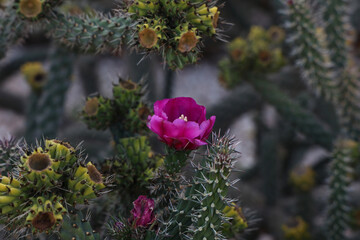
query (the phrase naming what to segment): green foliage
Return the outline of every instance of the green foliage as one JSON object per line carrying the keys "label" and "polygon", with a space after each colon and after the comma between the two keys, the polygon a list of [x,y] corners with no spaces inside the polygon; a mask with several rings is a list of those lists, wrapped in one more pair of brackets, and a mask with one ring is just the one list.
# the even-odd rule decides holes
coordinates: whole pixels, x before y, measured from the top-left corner
{"label": "green foliage", "polygon": [[168,233],[170,237],[180,237],[180,239],[188,237],[195,239],[222,239],[222,235],[221,230],[225,220],[223,212],[225,206],[229,205],[231,201],[226,196],[228,189],[232,184],[229,178],[233,164],[236,158],[236,153],[233,147],[234,141],[227,135],[220,137],[214,133],[212,143],[206,154],[202,159],[199,164],[194,164],[194,169],[197,173],[189,185],[179,197],[177,206],[173,210],[173,216],[169,224]]}
{"label": "green foliage", "polygon": [[267,80],[261,80],[258,78],[253,78],[251,83],[257,91],[261,93],[262,97],[268,102],[274,106],[281,115],[284,118],[288,121],[300,132],[307,136],[309,140],[326,148],[331,149],[334,138],[333,134],[328,130],[324,126],[315,116],[301,107],[301,106],[291,99],[284,93],[273,83]]}
{"label": "green foliage", "polygon": [[0,174],[3,175],[7,176],[15,166],[16,164],[16,160],[20,158],[22,154],[21,149],[19,145],[19,142],[14,139],[16,138],[9,138],[11,139],[6,139],[0,140]]}
{"label": "green foliage", "polygon": [[324,12],[323,17],[325,25],[326,23],[325,31],[327,35],[327,45],[330,50],[330,54],[331,60],[338,69],[342,69],[346,66],[348,57],[348,53],[346,43],[347,32],[347,28],[349,28],[349,24],[346,18],[349,5],[349,1],[343,0],[327,0],[323,1],[324,5]]}
{"label": "green foliage", "polygon": [[158,156],[151,152],[151,148],[148,141],[148,137],[144,136],[138,137],[122,138],[116,146],[117,154],[114,159],[106,160],[100,167],[105,174],[114,176],[114,189],[120,192],[126,191],[129,194],[134,193],[138,194],[146,191],[146,187],[149,181],[152,177],[156,168],[156,162],[160,160]]}
{"label": "green foliage", "polygon": [[65,216],[64,219],[62,226],[59,232],[59,235],[61,239],[83,240],[100,240],[100,235],[94,230],[92,228],[90,224],[88,216],[84,217],[80,210],[75,212],[73,210],[69,215]]}
{"label": "green foliage", "polygon": [[56,18],[50,20],[47,29],[56,41],[77,51],[97,53],[107,52],[111,52],[116,55],[121,54],[123,44],[128,42],[131,35],[131,29],[135,26],[131,19],[125,16],[119,16],[109,17],[99,14],[96,16],[91,18],[84,16],[65,16],[58,14]]}
{"label": "green foliage", "polygon": [[347,135],[348,137],[357,141],[360,139],[360,127],[359,123],[360,119],[360,103],[359,99],[360,93],[360,84],[356,68],[351,64],[345,70],[341,75],[341,81],[338,88],[339,92],[339,96],[336,107],[337,107],[339,118],[342,128],[343,133]]}
{"label": "green foliage", "polygon": [[135,83],[130,80],[124,80],[120,79],[119,85],[114,85],[113,90],[113,99],[110,99],[99,96],[95,96],[88,98],[82,113],[82,118],[89,128],[94,128],[98,130],[103,130],[110,129],[113,135],[115,142],[118,143],[121,138],[134,136],[144,134],[148,131],[146,124],[147,117],[150,113],[150,111],[146,104],[142,99],[144,94],[144,88],[142,84]]}
{"label": "green foliage", "polygon": [[285,33],[281,28],[274,26],[267,31],[261,27],[257,26],[253,26],[250,31],[246,39],[239,37],[228,44],[227,49],[230,57],[224,59],[219,62],[220,74],[219,81],[227,88],[233,88],[248,77],[249,74],[254,73],[261,72],[265,74],[278,71],[278,70],[285,65],[285,59],[281,49],[281,45],[285,37]]}
{"label": "green foliage", "polygon": [[19,21],[15,11],[11,7],[7,7],[5,11],[0,11],[0,59],[4,57],[9,47],[21,38],[21,34],[23,29],[23,22]]}
{"label": "green foliage", "polygon": [[53,51],[50,57],[51,64],[48,74],[48,80],[41,92],[36,91],[32,94],[30,102],[31,102],[28,114],[29,121],[27,124],[26,137],[29,142],[33,142],[34,140],[44,136],[50,138],[54,138],[56,135],[63,116],[63,111],[66,94],[71,82],[73,67],[73,56],[64,49],[58,48]]}
{"label": "green foliage", "polygon": [[220,13],[216,6],[216,1],[201,1],[181,0],[177,1],[157,0],[135,0],[128,5],[127,12],[132,14],[131,16],[137,23],[137,28],[134,39],[130,44],[148,52],[154,51],[160,53],[165,61],[171,69],[181,69],[188,64],[193,64],[197,62],[200,51],[200,45],[203,38],[211,36],[216,36],[220,39],[220,32],[217,27]]}
{"label": "green foliage", "polygon": [[27,227],[31,229],[34,234],[44,232],[49,233],[60,228],[68,204],[86,203],[100,195],[105,187],[105,181],[102,176],[94,166],[90,163],[85,165],[79,154],[72,146],[67,143],[56,140],[46,140],[44,147],[37,146],[34,150],[30,150],[26,145],[24,148],[24,154],[21,159],[17,159],[17,169],[13,169],[14,173],[7,177],[3,176],[1,179],[0,190],[1,221],[9,223],[10,228],[14,231]]}
{"label": "green foliage", "polygon": [[329,186],[331,191],[329,199],[329,205],[327,221],[328,240],[342,240],[347,239],[345,235],[345,231],[349,226],[350,221],[349,217],[349,212],[348,187],[351,181],[350,175],[352,171],[351,167],[351,163],[359,159],[353,159],[357,156],[353,153],[358,151],[358,144],[350,140],[339,140],[333,153],[332,158],[331,173],[330,178],[330,182]]}
{"label": "green foliage", "polygon": [[337,83],[334,78],[330,68],[332,63],[324,50],[326,43],[325,41],[326,37],[321,30],[316,24],[314,18],[311,14],[309,2],[308,0],[303,0],[299,1],[287,1],[287,6],[284,12],[287,18],[286,26],[287,26],[292,34],[287,37],[293,47],[292,53],[296,56],[296,64],[300,69],[302,75],[309,85],[313,89],[322,96],[329,100],[333,100],[337,98],[336,87]]}

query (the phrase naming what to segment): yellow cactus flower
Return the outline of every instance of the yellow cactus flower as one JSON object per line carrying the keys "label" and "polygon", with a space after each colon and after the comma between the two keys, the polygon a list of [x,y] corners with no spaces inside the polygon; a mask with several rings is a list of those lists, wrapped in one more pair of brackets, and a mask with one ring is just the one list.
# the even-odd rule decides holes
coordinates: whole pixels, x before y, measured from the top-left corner
{"label": "yellow cactus flower", "polygon": [[284,236],[285,239],[288,240],[306,240],[310,239],[310,234],[308,230],[308,226],[306,222],[300,217],[296,217],[296,218],[289,222],[289,223],[282,225],[282,229]]}
{"label": "yellow cactus flower", "polygon": [[285,31],[281,28],[277,26],[273,26],[268,29],[267,34],[270,39],[273,43],[280,43],[284,41],[285,37]]}
{"label": "yellow cactus flower", "polygon": [[307,192],[311,190],[314,187],[315,183],[315,173],[312,168],[301,166],[303,167],[299,167],[292,171],[290,175],[290,181],[294,187],[298,190],[303,192]]}
{"label": "yellow cactus flower", "polygon": [[32,88],[33,90],[37,91],[42,89],[45,85],[47,81],[47,73],[44,68],[41,62],[30,62],[25,64],[21,67],[21,71],[24,76],[26,80]]}
{"label": "yellow cactus flower", "polygon": [[84,108],[84,112],[89,116],[96,116],[97,113],[99,108],[99,101],[97,97],[93,97],[95,98],[91,98],[86,101]]}
{"label": "yellow cactus flower", "polygon": [[19,10],[21,14],[28,18],[34,18],[38,16],[42,11],[42,6],[43,2],[40,0],[20,0],[19,6]]}

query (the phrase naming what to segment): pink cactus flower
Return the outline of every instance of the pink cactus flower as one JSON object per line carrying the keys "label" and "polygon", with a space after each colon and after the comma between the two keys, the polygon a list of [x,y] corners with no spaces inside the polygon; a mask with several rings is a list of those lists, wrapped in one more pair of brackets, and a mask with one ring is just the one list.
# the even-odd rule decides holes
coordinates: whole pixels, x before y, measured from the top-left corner
{"label": "pink cactus flower", "polygon": [[165,142],[169,146],[174,148],[177,150],[193,150],[198,148],[203,145],[207,145],[206,140],[210,134],[214,125],[216,117],[212,116],[207,121],[206,116],[206,109],[204,106],[198,105],[194,99],[186,97],[178,97],[178,98],[159,100],[154,105],[154,115],[148,117],[148,127],[160,137],[161,141]]}
{"label": "pink cactus flower", "polygon": [[153,211],[154,207],[154,200],[150,199],[143,195],[141,195],[133,203],[134,208],[131,211],[131,216],[129,220],[134,226],[135,227],[141,226],[145,227],[150,224],[154,222],[155,218]]}

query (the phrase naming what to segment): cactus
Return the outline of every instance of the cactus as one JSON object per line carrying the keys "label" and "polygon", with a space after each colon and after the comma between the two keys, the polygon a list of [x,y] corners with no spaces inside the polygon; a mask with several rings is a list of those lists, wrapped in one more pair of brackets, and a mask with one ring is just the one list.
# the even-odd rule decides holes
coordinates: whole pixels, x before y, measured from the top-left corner
{"label": "cactus", "polygon": [[32,101],[29,113],[29,117],[34,120],[29,122],[26,137],[29,142],[33,142],[35,139],[43,136],[51,138],[56,136],[57,131],[62,118],[65,99],[65,95],[70,84],[73,67],[73,56],[63,49],[55,49],[50,58],[51,64],[48,76],[48,82],[44,87],[41,95],[32,96]]}
{"label": "cactus", "polygon": [[346,34],[349,27],[347,16],[348,7],[349,3],[345,0],[330,0],[328,1],[324,1],[324,12],[323,17],[325,25],[326,23],[325,31],[327,35],[327,43],[330,53],[331,61],[333,62],[337,69],[343,70],[347,62],[348,57],[348,53],[346,44],[347,38]]}
{"label": "cactus", "polygon": [[26,146],[23,148],[24,153],[17,165],[17,171],[8,177],[2,176],[0,187],[1,222],[8,221],[13,231],[27,227],[32,229],[33,234],[44,232],[49,233],[58,230],[62,223],[63,215],[67,214],[67,208],[69,204],[73,205],[87,203],[101,194],[107,182],[98,171],[91,163],[84,164],[77,150],[68,143],[56,140],[46,140],[44,146],[38,146],[31,150]]}
{"label": "cactus", "polygon": [[328,149],[332,149],[332,142],[334,141],[334,137],[332,133],[324,127],[314,115],[305,110],[295,102],[289,98],[286,94],[282,93],[278,87],[274,84],[267,80],[261,80],[258,78],[252,78],[254,79],[250,82],[261,94],[264,99],[275,107],[281,115],[283,117],[293,125],[297,129],[308,137],[312,141]]}
{"label": "cactus", "polygon": [[158,157],[152,153],[147,136],[142,136],[140,137],[122,138],[117,145],[117,154],[115,159],[108,160],[103,163],[102,164],[101,168],[104,173],[110,175],[114,175],[114,188],[120,192],[124,191],[137,193],[146,191],[145,186],[152,177],[153,173],[156,169],[156,162]]}
{"label": "cactus", "polygon": [[94,230],[92,228],[90,224],[88,216],[84,217],[81,211],[72,211],[69,215],[64,217],[64,220],[61,228],[59,232],[59,235],[60,239],[84,240],[100,240],[100,235]]}
{"label": "cactus", "polygon": [[331,167],[330,187],[331,193],[329,199],[329,205],[327,223],[327,227],[328,239],[335,240],[346,239],[345,230],[349,227],[350,219],[348,203],[348,191],[347,189],[351,181],[350,176],[349,176],[352,170],[350,166],[351,162],[358,160],[354,159],[358,150],[358,145],[355,141],[341,139],[338,142],[334,151],[332,155],[333,160]]}
{"label": "cactus", "polygon": [[360,136],[360,127],[358,123],[360,110],[359,99],[359,88],[360,84],[357,75],[357,71],[351,63],[344,71],[341,75],[341,82],[339,86],[339,98],[336,105],[340,123],[342,128],[343,133],[347,135],[350,139],[359,140]]}
{"label": "cactus", "polygon": [[226,134],[221,137],[217,134],[213,134],[213,141],[207,153],[198,165],[194,164],[196,175],[191,183],[185,191],[185,195],[179,198],[177,206],[173,210],[173,216],[169,224],[168,233],[170,237],[182,238],[186,236],[196,239],[222,239],[221,229],[225,220],[223,212],[225,206],[230,205],[230,200],[226,198],[227,191],[231,183],[228,178],[230,174],[235,158],[236,153],[233,147],[233,139]]}
{"label": "cactus", "polygon": [[55,18],[51,19],[47,29],[54,39],[60,43],[72,48],[86,52],[101,53],[107,51],[117,55],[121,53],[123,44],[128,42],[131,35],[131,29],[134,28],[134,23],[127,16],[119,16],[109,17],[99,14],[96,16],[91,18],[78,16],[65,16],[58,14]]}
{"label": "cactus", "polygon": [[12,137],[8,139],[4,139],[0,140],[0,174],[3,175],[8,175],[13,169],[16,165],[17,160],[21,157],[22,153],[21,149],[19,145],[21,143],[14,138]]}
{"label": "cactus", "polygon": [[282,52],[281,47],[285,34],[281,28],[274,26],[267,31],[261,27],[257,26],[253,26],[250,31],[246,39],[238,37],[228,44],[227,48],[229,57],[224,59],[219,62],[220,73],[219,80],[222,85],[227,88],[231,88],[237,85],[242,81],[246,80],[250,73],[256,73],[260,72],[265,73],[277,72],[286,62]]}
{"label": "cactus", "polygon": [[8,48],[11,46],[9,45],[16,43],[22,37],[23,23],[23,22],[19,20],[15,11],[11,7],[7,7],[5,11],[0,11],[0,59],[4,57]]}
{"label": "cactus", "polygon": [[93,96],[88,98],[82,113],[82,118],[89,128],[94,128],[98,130],[103,130],[110,129],[111,132],[116,143],[118,143],[121,138],[126,137],[130,137],[143,134],[147,132],[146,122],[150,111],[145,102],[143,101],[144,89],[143,83],[136,84],[130,80],[119,79],[119,84],[113,86],[113,99],[105,98],[101,96]]}
{"label": "cactus", "polygon": [[308,0],[294,1],[290,0],[286,2],[286,6],[283,12],[286,16],[287,20],[286,25],[292,34],[286,39],[296,47],[293,49],[293,53],[296,57],[296,65],[302,70],[302,75],[311,88],[315,90],[319,94],[329,100],[332,101],[337,98],[336,87],[337,83],[333,77],[330,67],[332,65],[331,60],[326,54],[324,50],[326,43],[322,41],[326,38],[320,28],[317,28],[316,22],[311,14]]}

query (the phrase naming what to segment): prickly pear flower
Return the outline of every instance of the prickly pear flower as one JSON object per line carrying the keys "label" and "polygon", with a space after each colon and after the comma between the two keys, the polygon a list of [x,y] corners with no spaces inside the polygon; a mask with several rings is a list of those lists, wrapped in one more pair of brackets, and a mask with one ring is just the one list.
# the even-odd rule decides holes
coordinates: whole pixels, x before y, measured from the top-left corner
{"label": "prickly pear flower", "polygon": [[24,15],[25,17],[29,18],[33,18],[38,16],[42,11],[42,1],[40,0],[20,0],[19,9],[20,13]]}
{"label": "prickly pear flower", "polygon": [[203,145],[207,145],[206,140],[211,132],[215,122],[216,117],[212,116],[207,121],[206,116],[206,110],[204,106],[198,105],[194,99],[186,97],[178,97],[180,98],[166,99],[158,101],[154,104],[154,115],[148,117],[148,127],[160,137],[161,141],[165,142],[169,146],[174,148],[177,150],[193,150],[198,148]]}
{"label": "prickly pear flower", "polygon": [[129,220],[133,225],[135,227],[141,226],[145,227],[155,221],[155,216],[153,212],[154,206],[154,200],[150,199],[143,195],[141,195],[133,203],[134,208],[131,211],[131,216]]}

